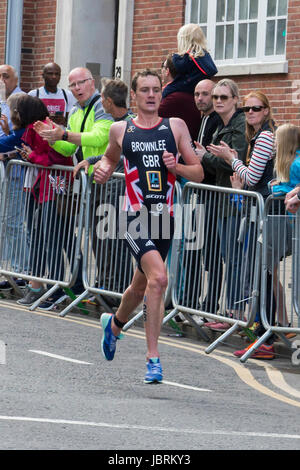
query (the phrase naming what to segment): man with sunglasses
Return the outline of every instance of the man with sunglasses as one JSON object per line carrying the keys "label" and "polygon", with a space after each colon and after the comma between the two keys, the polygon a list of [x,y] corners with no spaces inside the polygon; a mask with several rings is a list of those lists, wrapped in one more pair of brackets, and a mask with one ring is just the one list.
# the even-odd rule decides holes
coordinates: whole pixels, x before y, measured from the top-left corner
{"label": "man with sunglasses", "polygon": [[[177,117],[184,120],[189,130],[191,136],[193,140],[196,140],[201,122],[201,116],[195,105],[193,95],[189,93],[181,91],[176,91],[170,94],[163,98],[160,104],[158,112],[159,116],[164,118]],[[168,85],[172,83],[177,75],[177,71],[173,63],[172,54],[169,54],[166,59],[162,64],[161,73],[164,89],[168,87]]]}

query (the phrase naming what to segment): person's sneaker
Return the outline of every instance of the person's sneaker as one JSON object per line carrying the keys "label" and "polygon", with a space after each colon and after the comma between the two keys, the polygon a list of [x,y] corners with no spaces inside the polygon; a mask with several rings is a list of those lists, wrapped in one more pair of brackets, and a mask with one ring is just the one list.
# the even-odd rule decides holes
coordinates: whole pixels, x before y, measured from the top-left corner
{"label": "person's sneaker", "polygon": [[212,321],[208,321],[205,323],[205,327],[211,328],[210,327],[215,325],[220,322]]}
{"label": "person's sneaker", "polygon": [[27,290],[23,298],[17,300],[17,303],[20,305],[26,306],[30,306],[34,304],[46,291],[42,288],[41,288],[38,290],[33,290],[28,286]]}
{"label": "person's sneaker", "polygon": [[[274,346],[272,345],[263,344],[260,346],[252,353],[251,358],[258,359],[265,359],[269,360],[274,359],[275,355]],[[247,347],[241,350],[235,351],[233,354],[237,357],[242,357],[252,346],[256,342],[252,343]]]}
{"label": "person's sneaker", "polygon": [[231,327],[232,325],[228,323],[222,322],[217,322],[209,326],[209,327],[211,330],[220,332],[225,331]]}
{"label": "person's sneaker", "polygon": [[[12,290],[12,286],[7,280],[5,281],[0,282],[0,290],[3,291],[8,291]],[[14,282],[16,283],[18,287],[22,289],[22,288],[26,288],[27,284],[23,279],[19,279],[13,278]]]}
{"label": "person's sneaker", "polygon": [[38,308],[42,309],[43,310],[48,311],[53,309],[58,305],[68,298],[68,295],[61,289],[57,290],[59,291],[54,292],[54,294],[39,305]]}
{"label": "person's sneaker", "polygon": [[11,284],[7,281],[1,281],[0,284],[0,290],[3,291],[7,291],[12,290],[12,288]]}
{"label": "person's sneaker", "polygon": [[107,313],[103,313],[100,320],[103,333],[102,331],[101,349],[102,353],[105,359],[109,361],[113,360],[115,354],[116,348],[116,341],[124,336],[121,334],[117,336],[114,335],[111,328],[111,322],[114,314]]}
{"label": "person's sneaker", "polygon": [[146,365],[147,367],[147,372],[144,379],[144,383],[148,384],[155,383],[161,383],[163,379],[162,368],[159,358],[150,358]]}

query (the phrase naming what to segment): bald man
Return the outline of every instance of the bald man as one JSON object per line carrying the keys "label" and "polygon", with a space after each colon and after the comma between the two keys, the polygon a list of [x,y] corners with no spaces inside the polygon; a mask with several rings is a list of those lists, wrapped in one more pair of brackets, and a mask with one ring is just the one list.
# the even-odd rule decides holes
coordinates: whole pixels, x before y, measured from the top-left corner
{"label": "bald man", "polygon": [[[6,100],[11,94],[22,92],[21,88],[18,85],[18,76],[16,71],[14,67],[3,63],[0,67],[0,80],[4,83],[5,87],[5,97],[2,97]],[[1,114],[2,116],[0,122],[0,138],[8,132],[3,129],[12,130],[12,124],[10,118],[10,111],[8,106],[5,102],[1,102]]]}
{"label": "bald man", "polygon": [[213,135],[217,128],[220,123],[221,125],[221,119],[217,113],[214,110],[212,98],[212,91],[215,84],[212,80],[206,79],[199,82],[196,86],[194,92],[194,96],[195,104],[197,108],[202,115],[202,118],[199,132],[197,141],[205,147],[211,143]]}
{"label": "bald man", "polygon": [[[214,207],[209,207],[207,203],[205,214],[205,219],[206,233],[211,235],[206,240],[204,248],[199,251],[194,251],[191,260],[191,271],[197,273],[198,266],[202,265],[199,258],[204,256],[204,261],[205,269],[208,273],[208,283],[205,297],[200,307],[201,310],[208,312],[216,312],[219,307],[218,303],[221,291],[223,266],[220,251],[220,243],[217,234],[217,228],[216,211]],[[214,110],[212,98],[212,91],[215,85],[213,81],[209,79],[205,79],[198,82],[194,91],[194,100],[197,108],[202,117],[197,142],[195,142],[196,147],[205,147],[211,143],[215,131],[222,122],[220,117]],[[209,173],[204,171],[204,176],[203,184],[216,185],[215,175]],[[201,324],[207,321],[204,317],[202,321],[199,316],[193,315],[192,318],[196,323]]]}
{"label": "bald man", "polygon": [[61,76],[61,69],[59,65],[53,62],[46,64],[43,68],[42,75],[44,83],[42,87],[30,91],[28,95],[39,97],[45,104],[48,110],[50,116],[53,121],[54,122],[62,126],[66,126],[68,117],[68,115],[76,101],[71,91],[63,89],[58,86]]}
{"label": "bald man", "polygon": [[[48,126],[40,122],[35,125],[35,130],[52,145],[55,150],[66,156],[71,156],[76,152],[78,162],[89,157],[104,154],[108,141],[110,126],[114,121],[112,116],[104,111],[102,104],[100,93],[96,90],[94,79],[89,69],[81,67],[77,67],[70,72],[69,77],[69,87],[76,101],[70,113],[68,120],[67,129],[63,129],[57,125],[53,124]],[[90,174],[93,170],[92,164],[90,167]]]}

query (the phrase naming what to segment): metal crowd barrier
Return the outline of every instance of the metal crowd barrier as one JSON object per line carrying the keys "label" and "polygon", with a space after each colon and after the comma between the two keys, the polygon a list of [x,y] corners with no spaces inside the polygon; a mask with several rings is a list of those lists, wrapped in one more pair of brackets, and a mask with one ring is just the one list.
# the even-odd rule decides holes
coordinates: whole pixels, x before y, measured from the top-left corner
{"label": "metal crowd barrier", "polygon": [[[12,278],[20,278],[26,280],[34,280],[44,284],[52,286],[29,308],[33,310],[59,288],[70,288],[75,283],[79,267],[85,196],[85,178],[80,176],[77,192],[73,184],[73,167],[61,166],[44,167],[17,160],[11,160],[6,167],[5,180],[1,209],[0,266],[0,274],[6,277],[17,292],[22,293]],[[37,173],[40,177],[37,184]]]}
{"label": "metal crowd barrier", "polygon": [[261,247],[259,240],[263,210],[263,200],[260,194],[253,192],[193,183],[187,183],[184,188],[182,198],[182,222],[184,243],[180,244],[180,250],[177,257],[177,269],[172,296],[174,310],[164,318],[164,324],[181,311],[192,323],[195,315],[227,325],[223,334],[206,349],[207,353],[211,352],[222,341],[241,327],[248,328],[253,324],[258,306],[260,275],[260,259]]}
{"label": "metal crowd barrier", "polygon": [[86,197],[85,230],[83,260],[83,278],[84,292],[80,295],[61,312],[60,316],[64,317],[72,308],[89,295],[94,295],[99,302],[107,311],[112,311],[113,306],[118,306],[124,292],[129,285],[133,274],[133,260],[125,242],[118,237],[118,230],[119,210],[125,190],[125,178],[123,173],[114,173],[105,185],[95,184],[92,176],[88,178]]}
{"label": "metal crowd barrier", "polygon": [[[174,235],[172,243],[167,260],[166,261],[166,265],[168,276],[168,285],[166,290],[164,299],[165,307],[166,309],[172,302],[173,283],[175,282],[176,271],[177,269],[177,259],[179,250],[182,243],[182,219],[181,212],[182,196],[182,190],[179,182],[175,182],[174,201]],[[143,311],[142,309],[129,320],[123,328],[123,331],[126,331],[132,326],[143,316]],[[172,321],[172,318],[176,313],[172,304],[171,314],[166,315],[167,321]],[[201,332],[199,333],[206,338],[206,335]],[[167,323],[163,320],[163,324]],[[172,311],[174,314],[173,316]]]}
{"label": "metal crowd barrier", "polygon": [[[175,183],[175,232],[171,251],[167,263],[169,282],[164,304],[172,304],[172,310],[164,317],[163,324],[169,322],[178,312],[182,312],[208,342],[208,337],[195,319],[194,315],[220,323],[222,334],[205,349],[209,354],[226,338],[241,328],[251,328],[259,311],[265,332],[240,360],[245,362],[252,352],[275,333],[289,344],[287,334],[300,333],[300,214],[292,215],[285,212],[283,200],[271,197],[265,202],[259,193],[187,182],[182,192],[180,185]],[[118,237],[119,211],[125,190],[125,178],[123,173],[115,173],[105,185],[96,184],[81,171],[75,187],[72,176],[73,168],[62,166],[44,167],[12,159],[6,167],[1,203],[0,273],[7,278],[16,291],[20,291],[12,278],[38,281],[52,287],[30,308],[34,309],[59,288],[72,288],[78,275],[83,248],[82,278],[85,291],[61,312],[59,316],[64,316],[86,296],[92,294],[108,312],[117,307],[132,278],[135,264],[124,240]],[[143,314],[142,310],[128,321],[123,330],[129,329]],[[40,171],[40,186],[31,187]]]}
{"label": "metal crowd barrier", "polygon": [[[89,295],[95,296],[101,306],[107,311],[111,311],[119,305],[124,292],[129,285],[133,276],[135,265],[135,260],[131,255],[126,242],[119,237],[118,225],[119,221],[119,210],[122,206],[125,189],[125,174],[115,172],[105,185],[94,184],[92,176],[88,181],[86,195],[85,231],[83,261],[83,276],[84,292],[60,312],[60,316],[64,317],[80,302]],[[171,301],[172,281],[172,274],[176,261],[171,256],[169,268],[171,281],[166,292],[165,299],[166,304]],[[142,310],[129,320],[123,329],[125,331],[131,327],[142,315]],[[180,185],[176,184],[175,190],[178,203],[180,203]],[[176,249],[176,242],[174,242],[174,249]]]}
{"label": "metal crowd barrier", "polygon": [[284,198],[270,196],[266,201],[264,209],[263,224],[262,256],[261,309],[261,319],[265,332],[241,358],[241,362],[245,362],[258,347],[266,342],[274,332],[291,348],[290,338],[300,333],[300,262],[300,213],[293,215],[285,212]]}

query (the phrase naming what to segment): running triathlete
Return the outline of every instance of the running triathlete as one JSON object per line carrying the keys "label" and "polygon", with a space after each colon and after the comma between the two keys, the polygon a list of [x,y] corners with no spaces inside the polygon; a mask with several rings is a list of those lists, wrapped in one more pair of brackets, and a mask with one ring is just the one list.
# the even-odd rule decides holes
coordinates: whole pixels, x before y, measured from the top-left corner
{"label": "running triathlete", "polygon": [[[161,382],[163,377],[158,348],[158,342],[164,310],[164,293],[167,286],[167,274],[164,262],[172,241],[174,224],[173,215],[173,197],[176,175],[200,183],[203,179],[203,169],[193,149],[190,136],[185,122],[178,118],[162,119],[157,115],[162,93],[161,77],[155,72],[146,70],[136,74],[132,82],[132,98],[136,101],[137,117],[128,122],[117,122],[111,126],[108,146],[103,157],[94,167],[94,178],[97,183],[104,184],[112,174],[118,163],[122,153],[125,157],[124,163],[126,188],[124,210],[126,214],[126,226],[120,236],[125,237],[132,254],[138,263],[131,283],[124,293],[120,306],[115,315],[106,313],[101,314],[101,323],[103,334],[101,345],[102,353],[107,360],[113,360],[116,348],[116,340],[120,338],[121,330],[127,322],[130,315],[143,301],[144,321],[147,345],[147,372],[144,379],[145,383]],[[178,162],[179,154],[184,159],[184,165]]]}

